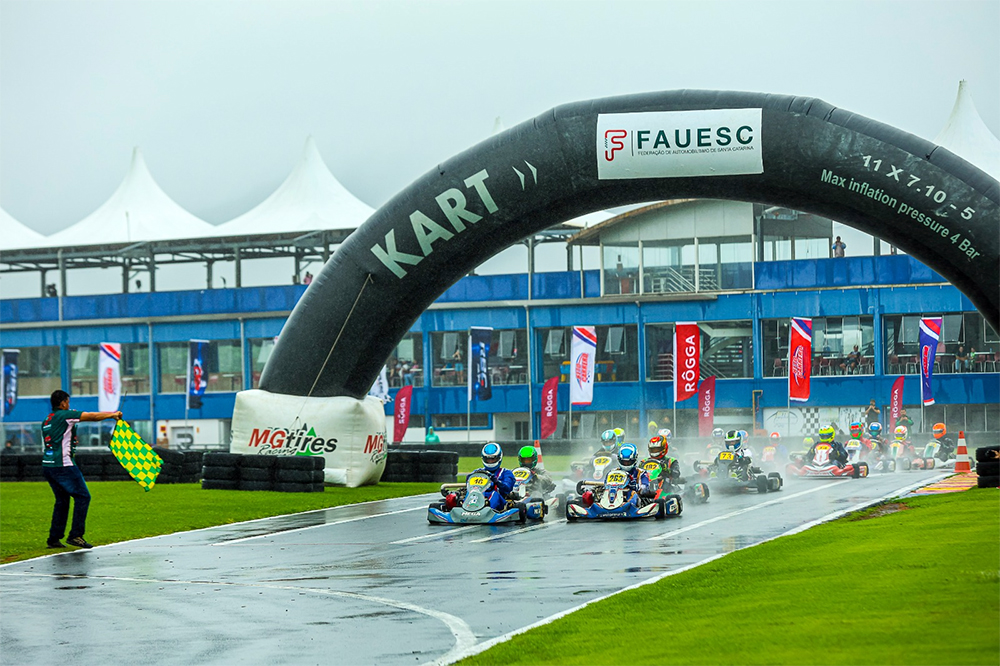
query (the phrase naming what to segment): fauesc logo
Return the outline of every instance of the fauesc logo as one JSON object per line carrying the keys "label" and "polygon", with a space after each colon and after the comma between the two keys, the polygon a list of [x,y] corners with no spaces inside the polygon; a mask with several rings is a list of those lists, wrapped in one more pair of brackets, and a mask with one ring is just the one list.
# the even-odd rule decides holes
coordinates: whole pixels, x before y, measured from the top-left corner
{"label": "fauesc logo", "polygon": [[260,453],[274,455],[303,455],[307,456],[318,455],[335,451],[337,447],[337,439],[319,437],[314,428],[304,425],[296,430],[285,428],[254,428],[250,436],[248,447],[257,448]]}
{"label": "fauesc logo", "polygon": [[[628,138],[634,154],[639,156],[664,154],[672,150],[722,150],[741,150],[754,142],[754,128],[749,125],[742,125],[734,129],[728,126],[710,126],[667,129],[638,129],[630,131],[625,129],[608,129],[604,133],[605,161],[613,162],[617,152],[625,149],[624,139]],[[735,138],[736,145],[730,148]]]}

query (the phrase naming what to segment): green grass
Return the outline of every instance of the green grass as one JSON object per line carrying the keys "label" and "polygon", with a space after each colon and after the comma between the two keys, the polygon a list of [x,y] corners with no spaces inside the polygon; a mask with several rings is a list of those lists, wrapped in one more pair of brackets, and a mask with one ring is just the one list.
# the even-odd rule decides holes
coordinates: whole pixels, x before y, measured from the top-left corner
{"label": "green grass", "polygon": [[709,564],[615,596],[519,636],[459,663],[469,664],[735,664],[1000,664],[1000,499],[996,490],[975,490],[905,500],[908,509],[863,520],[854,515],[787,537],[730,554]]}
{"label": "green grass", "polygon": [[[386,483],[358,488],[326,488],[324,493],[247,492],[220,490],[202,490],[199,484],[163,484],[146,493],[132,481],[88,483],[92,498],[88,516],[86,537],[92,544],[99,545],[310,510],[438,491],[440,483]],[[50,487],[44,482],[0,483],[0,563],[12,562],[51,553],[45,548],[54,500]]]}

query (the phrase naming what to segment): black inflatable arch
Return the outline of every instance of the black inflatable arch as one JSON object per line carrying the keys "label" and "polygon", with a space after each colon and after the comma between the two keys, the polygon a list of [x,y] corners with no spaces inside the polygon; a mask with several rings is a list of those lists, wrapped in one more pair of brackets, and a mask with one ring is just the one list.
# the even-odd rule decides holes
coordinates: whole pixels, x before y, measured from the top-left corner
{"label": "black inflatable arch", "polygon": [[275,394],[364,397],[390,353],[420,315],[448,287],[491,256],[531,234],[584,213],[626,204],[683,197],[741,200],[784,206],[835,219],[895,244],[941,274],[969,297],[996,330],[1000,320],[1000,184],[981,170],[928,141],[811,98],[735,92],[682,90],[600,99],[561,106],[491,138],[438,166],[384,205],[342,245],[301,298],[284,327],[263,372],[260,387]]}

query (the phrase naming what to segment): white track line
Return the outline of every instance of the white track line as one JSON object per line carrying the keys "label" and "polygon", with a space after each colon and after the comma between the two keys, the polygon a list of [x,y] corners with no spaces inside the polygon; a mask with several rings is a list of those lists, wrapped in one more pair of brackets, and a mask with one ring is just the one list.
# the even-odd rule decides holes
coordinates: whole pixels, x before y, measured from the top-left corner
{"label": "white track line", "polygon": [[169,585],[205,585],[255,589],[281,590],[347,598],[385,605],[425,615],[443,622],[455,637],[455,644],[449,652],[430,664],[447,663],[459,659],[460,655],[475,645],[476,638],[469,625],[459,617],[444,612],[426,608],[406,602],[366,594],[318,588],[225,581],[187,580],[165,580],[107,576],[92,576],[72,574],[47,574],[27,572],[23,573],[0,573],[0,576],[55,578],[60,580],[71,579],[128,582]]}
{"label": "white track line", "polygon": [[567,523],[566,518],[549,522],[544,522],[524,528],[513,530],[483,538],[473,540],[469,543],[483,543],[505,538],[514,535],[537,530],[547,527],[551,527]]}
{"label": "white track line", "polygon": [[391,542],[389,545],[397,545],[435,538],[443,538],[455,534],[475,529],[479,529],[484,526],[478,524],[448,529],[418,536],[399,540]]}
{"label": "white track line", "polygon": [[659,535],[648,538],[647,540],[654,541],[665,539],[700,527],[736,516],[811,493],[828,488],[836,487],[836,484],[825,484],[801,492],[789,495],[784,495],[776,499],[764,502],[712,518]]}
{"label": "white track line", "polygon": [[280,536],[322,527],[327,527],[366,520],[381,517],[422,510],[426,510],[423,506],[376,514],[366,516],[362,516],[336,521],[317,524],[303,527],[277,531],[264,534],[219,542],[211,545],[216,546],[226,546],[258,539]]}
{"label": "white track line", "polygon": [[[450,652],[451,661],[447,660],[448,655],[430,664],[434,666],[447,666],[463,659],[480,653],[498,644],[505,642],[518,635],[535,628],[549,624],[578,610],[626,591],[652,584],[670,576],[676,575],[726,556],[730,553],[721,553],[672,571],[668,571],[622,589],[588,601],[570,609],[560,612],[529,625],[475,645],[463,651],[455,649]],[[864,501],[849,508],[836,511],[787,531],[779,535],[757,542],[746,547],[754,546],[786,536],[792,535],[824,522],[828,522],[854,511],[878,504],[894,497],[898,497],[917,488],[936,482],[951,475],[947,473],[921,481],[878,498]]]}

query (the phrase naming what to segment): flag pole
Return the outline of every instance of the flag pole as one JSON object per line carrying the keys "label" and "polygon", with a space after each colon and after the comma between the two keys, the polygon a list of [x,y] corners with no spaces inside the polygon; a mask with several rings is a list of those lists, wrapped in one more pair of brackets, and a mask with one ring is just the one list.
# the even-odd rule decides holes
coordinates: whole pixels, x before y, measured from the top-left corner
{"label": "flag pole", "polygon": [[468,347],[466,359],[467,369],[467,444],[471,442],[471,413],[472,391],[472,344],[471,327],[468,331],[467,340]]}

